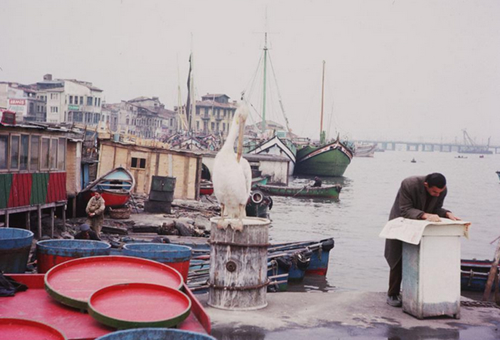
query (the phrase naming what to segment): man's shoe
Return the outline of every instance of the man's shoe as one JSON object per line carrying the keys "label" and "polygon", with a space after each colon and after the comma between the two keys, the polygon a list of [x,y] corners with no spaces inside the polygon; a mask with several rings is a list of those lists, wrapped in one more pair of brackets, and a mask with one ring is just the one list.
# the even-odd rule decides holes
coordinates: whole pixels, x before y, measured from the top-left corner
{"label": "man's shoe", "polygon": [[398,296],[388,296],[387,299],[387,304],[393,307],[402,307],[402,302],[399,298]]}

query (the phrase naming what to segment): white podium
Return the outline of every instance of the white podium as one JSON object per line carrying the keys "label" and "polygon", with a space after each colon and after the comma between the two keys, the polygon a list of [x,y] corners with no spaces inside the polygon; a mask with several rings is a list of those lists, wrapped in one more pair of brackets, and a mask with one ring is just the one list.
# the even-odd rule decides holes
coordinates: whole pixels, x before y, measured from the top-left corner
{"label": "white podium", "polygon": [[403,241],[403,272],[402,291],[403,311],[421,319],[428,317],[447,315],[460,319],[460,236],[468,236],[469,222],[455,221],[444,219],[440,222],[433,222],[400,218],[389,221],[380,236],[386,238],[397,239]]}

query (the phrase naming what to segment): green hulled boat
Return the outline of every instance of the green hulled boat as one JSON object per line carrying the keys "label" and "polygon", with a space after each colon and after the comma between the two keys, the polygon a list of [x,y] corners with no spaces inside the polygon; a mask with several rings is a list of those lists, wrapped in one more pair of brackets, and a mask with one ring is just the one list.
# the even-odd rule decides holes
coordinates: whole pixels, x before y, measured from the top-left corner
{"label": "green hulled boat", "polygon": [[326,134],[323,128],[323,108],[325,63],[323,60],[323,72],[320,128],[320,146],[315,146],[307,145],[297,150],[295,170],[294,174],[299,175],[327,176],[336,177],[342,176],[350,163],[354,153],[354,149],[341,142],[338,137],[334,142],[326,143]]}
{"label": "green hulled boat", "polygon": [[343,175],[353,156],[353,150],[337,139],[336,141],[319,147],[311,146],[305,146],[297,151],[297,162],[295,168],[295,174],[300,175],[326,176],[337,177]]}
{"label": "green hulled boat", "polygon": [[341,186],[337,184],[335,185],[329,185],[318,187],[312,187],[308,186],[302,187],[289,187],[285,186],[263,185],[258,185],[256,188],[266,194],[278,196],[304,197],[315,198],[338,198],[339,194],[341,190]]}

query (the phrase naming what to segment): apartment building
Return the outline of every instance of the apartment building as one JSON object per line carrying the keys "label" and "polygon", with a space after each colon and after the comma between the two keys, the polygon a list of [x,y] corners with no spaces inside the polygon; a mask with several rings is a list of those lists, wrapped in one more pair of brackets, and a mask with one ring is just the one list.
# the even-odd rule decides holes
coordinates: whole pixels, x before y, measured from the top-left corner
{"label": "apartment building", "polygon": [[85,125],[97,125],[102,119],[102,90],[96,87],[90,82],[82,81],[74,79],[52,79],[52,75],[46,74],[42,82],[37,82],[36,85],[38,97],[46,98],[46,121],[50,123],[75,123]]}

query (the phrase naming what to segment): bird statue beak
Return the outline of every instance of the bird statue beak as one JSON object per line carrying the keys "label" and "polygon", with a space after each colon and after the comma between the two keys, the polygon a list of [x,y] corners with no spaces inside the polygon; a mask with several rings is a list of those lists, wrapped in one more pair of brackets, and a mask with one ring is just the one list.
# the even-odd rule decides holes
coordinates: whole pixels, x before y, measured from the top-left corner
{"label": "bird statue beak", "polygon": [[239,127],[239,131],[237,149],[237,160],[239,163],[242,156],[242,151],[244,134],[244,130],[246,119],[246,118],[239,117],[239,122],[238,120]]}

